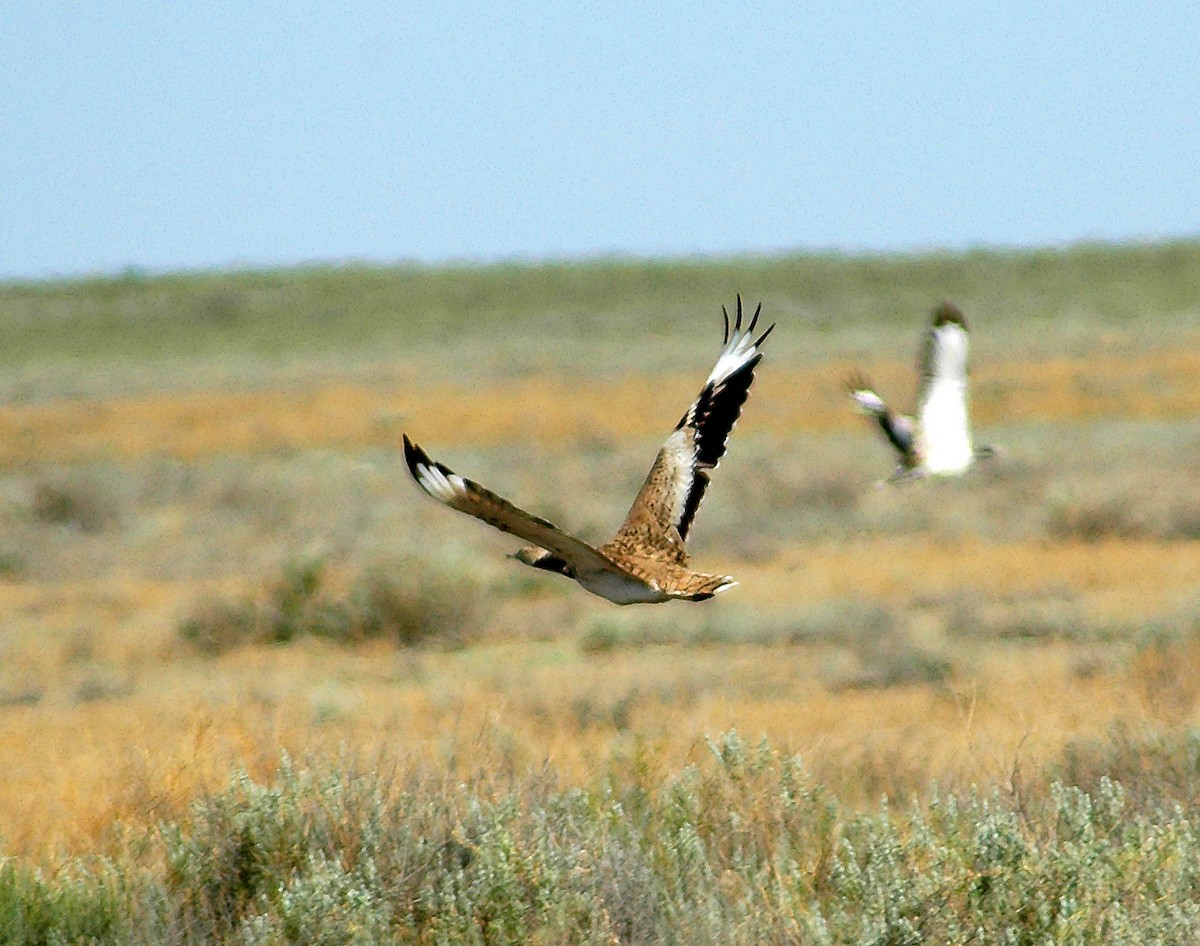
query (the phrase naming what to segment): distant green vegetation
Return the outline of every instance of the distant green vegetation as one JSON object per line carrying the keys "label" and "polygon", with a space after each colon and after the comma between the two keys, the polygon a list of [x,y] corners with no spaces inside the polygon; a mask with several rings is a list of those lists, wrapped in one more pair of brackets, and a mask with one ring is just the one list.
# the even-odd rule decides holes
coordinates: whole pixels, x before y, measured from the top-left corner
{"label": "distant green vegetation", "polygon": [[[410,265],[329,267],[146,276],[134,271],[109,278],[0,284],[0,370],[72,359],[92,366],[109,361],[247,356],[272,362],[332,354],[376,359],[468,341],[477,344],[486,327],[504,325],[505,337],[488,336],[488,345],[515,351],[538,345],[596,344],[627,333],[633,323],[652,333],[683,333],[741,291],[749,301],[765,300],[771,314],[827,333],[899,320],[906,326],[938,300],[949,296],[992,326],[1027,327],[1030,320],[1087,318],[1090,325],[1126,326],[1132,318],[1194,319],[1200,294],[1200,240],[1143,245],[1084,244],[1055,250],[983,250],[888,256],[827,254],[662,261],[603,259],[582,262],[426,268]],[[811,335],[783,342],[802,352],[814,343]]]}
{"label": "distant green vegetation", "polygon": [[[1002,790],[930,791],[921,801],[894,808],[885,800],[868,810],[849,809],[813,778],[802,762],[727,733],[711,742],[709,757],[660,783],[648,781],[634,754],[626,771],[589,789],[559,787],[552,772],[518,778],[492,773],[463,784],[431,775],[364,773],[342,762],[300,767],[287,761],[268,784],[237,773],[223,792],[197,802],[185,818],[163,824],[153,836],[129,838],[113,856],[79,861],[48,875],[15,862],[0,865],[0,939],[8,946],[54,943],[123,944],[359,944],[410,943],[469,944],[589,943],[672,944],[1185,943],[1199,938],[1200,801],[1193,776],[1200,761],[1200,735],[1187,732],[1146,742],[1120,731],[1104,746],[1075,746],[1061,770],[1065,781],[1021,780]],[[1115,771],[1130,778],[1126,786],[1096,771]]]}

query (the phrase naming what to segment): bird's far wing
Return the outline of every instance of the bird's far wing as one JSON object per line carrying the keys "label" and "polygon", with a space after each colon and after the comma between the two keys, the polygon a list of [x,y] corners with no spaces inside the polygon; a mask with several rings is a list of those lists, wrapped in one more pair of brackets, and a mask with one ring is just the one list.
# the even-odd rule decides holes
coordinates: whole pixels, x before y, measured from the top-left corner
{"label": "bird's far wing", "polygon": [[592,546],[573,537],[546,520],[528,513],[471,480],[460,476],[444,465],[433,460],[404,434],[403,440],[405,459],[410,472],[417,484],[428,495],[451,508],[475,517],[502,531],[513,535],[555,554],[573,567],[575,572],[604,571],[620,574],[625,573]]}
{"label": "bird's far wing", "polygon": [[776,326],[772,325],[755,338],[761,303],[744,326],[742,302],[739,294],[733,326],[724,307],[725,327],[724,346],[703,388],[664,443],[614,542],[633,537],[681,561],[684,557],[683,545],[707,487],[711,470],[716,468],[725,452],[728,438],[740,415],[762,355],[759,348]]}
{"label": "bird's far wing", "polygon": [[948,382],[965,387],[967,374],[968,330],[965,318],[957,306],[947,300],[933,311],[931,323],[923,338],[918,357],[919,387],[917,404],[921,410],[926,405],[935,386],[942,382]]}
{"label": "bird's far wing", "polygon": [[847,383],[850,395],[861,411],[876,421],[886,438],[898,453],[903,464],[911,466],[917,463],[914,425],[911,418],[893,412],[862,375],[855,375]]}
{"label": "bird's far wing", "polygon": [[967,361],[969,340],[966,322],[960,310],[953,303],[945,302],[935,310],[921,347],[918,416],[925,460],[934,467],[957,467],[969,464],[972,453],[967,406]]}

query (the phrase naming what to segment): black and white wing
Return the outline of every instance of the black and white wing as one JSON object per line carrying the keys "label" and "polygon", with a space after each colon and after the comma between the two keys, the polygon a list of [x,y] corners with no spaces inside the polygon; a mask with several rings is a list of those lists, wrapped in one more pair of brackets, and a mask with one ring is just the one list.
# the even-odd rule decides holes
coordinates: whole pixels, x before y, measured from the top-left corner
{"label": "black and white wing", "polygon": [[874,420],[888,441],[897,452],[901,465],[907,468],[915,467],[919,461],[917,450],[915,425],[912,418],[893,412],[861,374],[855,374],[847,383],[851,398],[862,412]]}
{"label": "black and white wing", "polygon": [[410,472],[417,484],[426,494],[451,508],[477,518],[502,531],[516,536],[552,553],[568,565],[574,573],[610,572],[616,575],[625,575],[622,571],[590,545],[566,533],[548,521],[528,513],[471,480],[460,476],[444,465],[433,460],[404,434],[403,440],[405,459]]}
{"label": "black and white wing", "polygon": [[933,313],[931,324],[922,343],[919,360],[920,382],[918,398],[918,414],[924,463],[930,473],[961,473],[972,462],[973,450],[968,420],[967,395],[967,362],[969,343],[967,323],[960,309],[951,302],[943,302]]}
{"label": "black and white wing", "polygon": [[682,562],[685,557],[683,545],[709,482],[710,472],[718,466],[754,380],[754,371],[762,358],[760,347],[775,327],[774,323],[755,338],[761,303],[744,326],[742,302],[739,294],[732,327],[727,310],[722,306],[725,322],[724,346],[703,388],[663,445],[613,544],[620,544],[625,540],[637,541]]}
{"label": "black and white wing", "polygon": [[920,379],[918,403],[923,406],[932,390],[943,383],[965,385],[967,378],[968,330],[964,315],[956,305],[948,301],[943,303],[933,311],[931,323],[924,336],[918,357],[918,368]]}

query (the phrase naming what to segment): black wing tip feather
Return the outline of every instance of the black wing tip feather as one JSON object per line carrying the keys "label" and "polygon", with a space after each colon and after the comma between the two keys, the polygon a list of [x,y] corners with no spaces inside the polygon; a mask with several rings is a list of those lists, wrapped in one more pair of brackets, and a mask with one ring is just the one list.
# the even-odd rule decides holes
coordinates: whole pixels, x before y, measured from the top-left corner
{"label": "black wing tip feather", "polygon": [[[447,506],[481,521],[501,531],[535,541],[511,523],[513,518],[521,517],[543,528],[562,533],[560,528],[545,518],[531,514],[515,506],[509,501],[488,490],[469,478],[461,477],[448,467],[430,458],[421,447],[402,434],[406,462],[414,479],[423,492]],[[422,479],[419,467],[436,470],[448,479],[454,477],[451,495],[447,496],[441,488],[431,490]],[[565,560],[547,551],[546,564],[538,564],[522,559],[525,563],[572,575],[562,569],[570,566]]]}
{"label": "black wing tip feather", "polygon": [[405,459],[407,465],[413,478],[419,480],[419,475],[418,467],[423,466],[430,469],[435,469],[447,476],[456,475],[453,470],[441,463],[432,459],[419,445],[409,439],[406,434],[402,434]]}
{"label": "black wing tip feather", "polygon": [[736,295],[735,323],[731,326],[729,314],[726,307],[723,303],[721,308],[724,320],[723,344],[728,344],[731,338],[731,327],[733,335],[740,333],[743,319],[743,308],[740,293]]}
{"label": "black wing tip feather", "polygon": [[747,334],[753,334],[757,325],[762,309],[761,300],[757,305],[747,329]]}
{"label": "black wing tip feather", "polygon": [[[732,336],[741,333],[744,320],[743,301],[739,291],[736,295],[735,317],[731,326],[729,312],[723,303],[721,308],[724,319],[723,344],[728,344]],[[764,304],[760,301],[756,307],[745,330],[746,334],[752,335],[756,329]],[[776,323],[772,323],[753,343],[755,347],[760,346],[775,328]]]}
{"label": "black wing tip feather", "polygon": [[432,462],[428,455],[404,433],[402,433],[403,446],[405,459],[407,466],[414,477],[418,475],[416,468],[419,464],[429,466]]}

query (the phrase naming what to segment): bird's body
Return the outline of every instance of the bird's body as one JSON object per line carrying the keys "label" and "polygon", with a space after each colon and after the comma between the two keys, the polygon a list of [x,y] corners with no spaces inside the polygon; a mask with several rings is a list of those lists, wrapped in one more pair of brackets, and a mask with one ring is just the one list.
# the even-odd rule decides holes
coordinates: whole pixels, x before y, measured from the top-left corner
{"label": "bird's body", "polygon": [[967,363],[969,345],[967,324],[960,310],[948,301],[934,310],[932,322],[924,338],[919,357],[920,385],[916,418],[894,413],[861,375],[852,378],[849,384],[851,397],[862,412],[873,418],[897,453],[898,461],[892,480],[936,476],[957,476],[966,472],[975,460],[993,454],[994,447],[974,448],[969,421]]}
{"label": "bird's body", "polygon": [[697,572],[689,568],[685,541],[713,470],[718,465],[753,380],[753,373],[762,356],[758,349],[774,326],[755,339],[754,334],[761,306],[744,329],[740,296],[732,330],[726,313],[725,344],[704,387],[671,434],[667,437],[621,528],[611,540],[595,548],[434,461],[404,435],[405,460],[416,482],[429,496],[529,542],[513,556],[529,566],[562,574],[578,582],[585,590],[618,604],[655,603],[673,599],[705,600],[737,583],[731,577]]}

